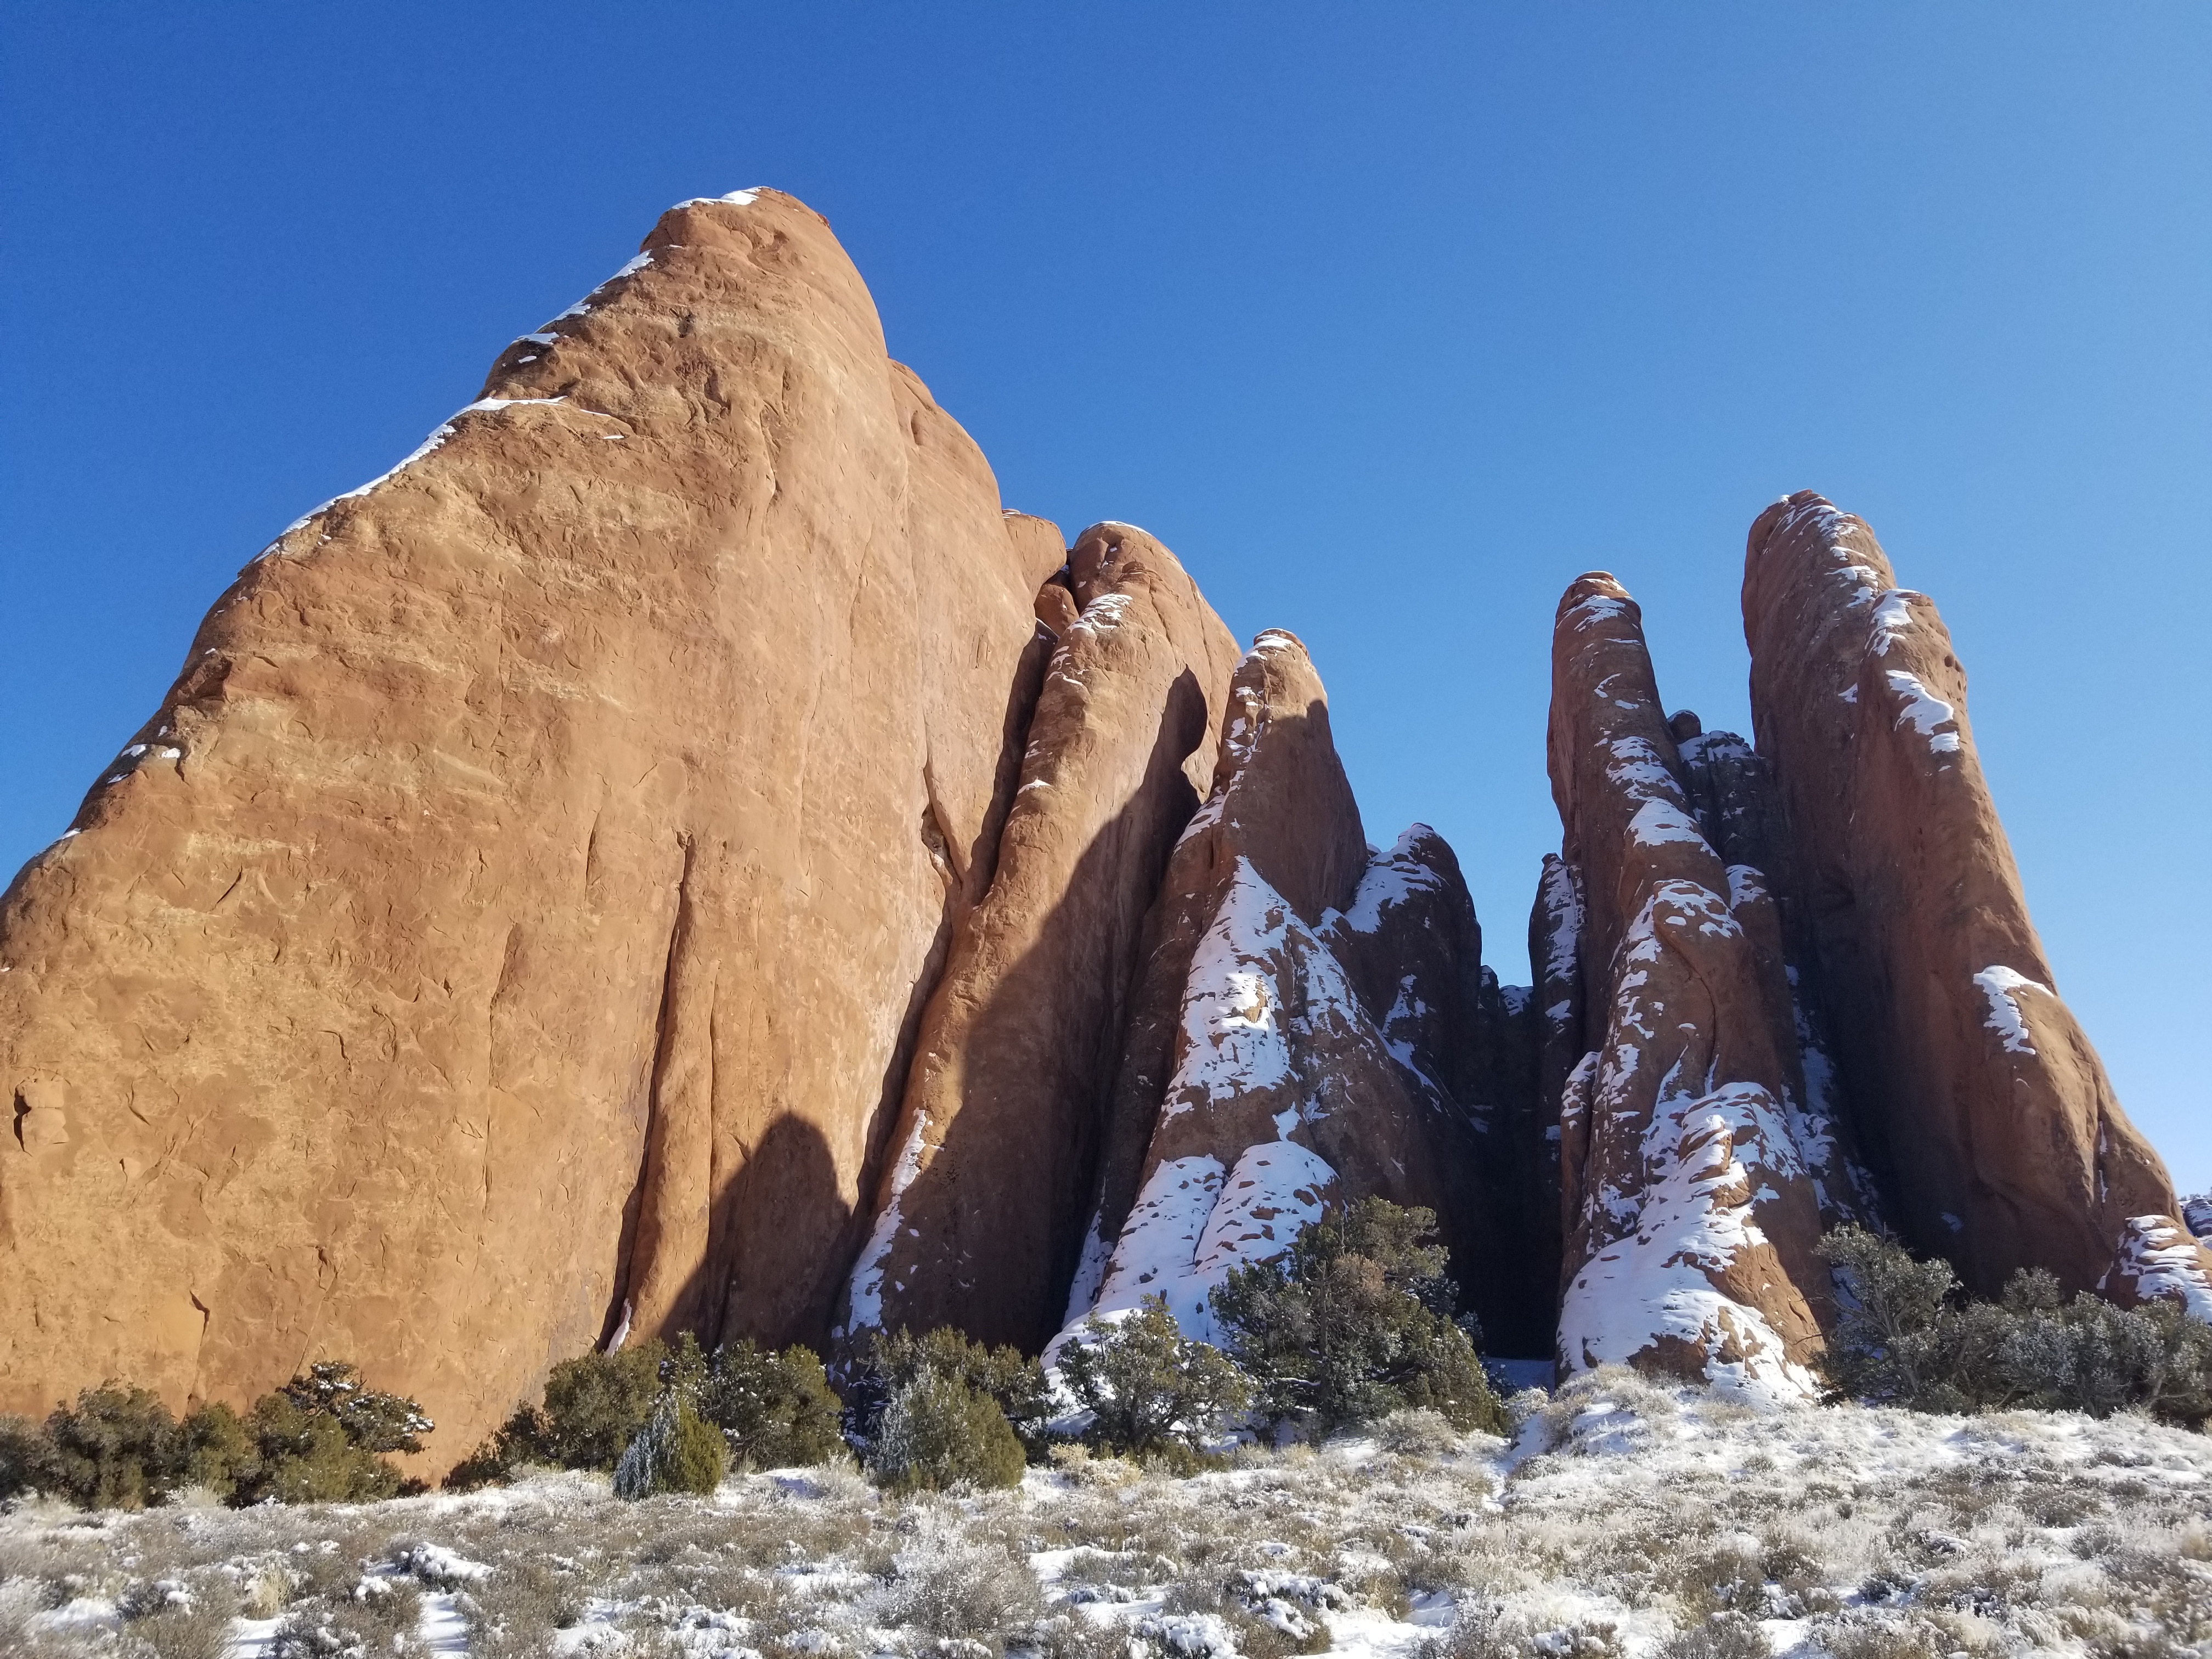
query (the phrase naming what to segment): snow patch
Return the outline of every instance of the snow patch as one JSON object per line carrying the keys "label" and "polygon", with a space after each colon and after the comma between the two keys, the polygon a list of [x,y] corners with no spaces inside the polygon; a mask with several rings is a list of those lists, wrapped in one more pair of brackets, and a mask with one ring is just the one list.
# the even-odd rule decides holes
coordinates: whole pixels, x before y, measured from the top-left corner
{"label": "snow patch", "polygon": [[1930,750],[1939,753],[1959,751],[1961,744],[1956,729],[1946,732],[1938,728],[1956,725],[1956,713],[1948,702],[1934,695],[1917,676],[1905,671],[1886,671],[1886,678],[1892,694],[1902,701],[1894,725],[1899,730],[1909,725],[1929,739]]}
{"label": "snow patch", "polygon": [[1984,992],[1988,1011],[1983,1024],[1999,1034],[2002,1047],[2008,1051],[2029,1055],[2037,1054],[2023,1021],[2017,994],[2025,988],[2051,996],[2049,988],[2001,964],[1994,964],[1972,975],[1973,982]]}

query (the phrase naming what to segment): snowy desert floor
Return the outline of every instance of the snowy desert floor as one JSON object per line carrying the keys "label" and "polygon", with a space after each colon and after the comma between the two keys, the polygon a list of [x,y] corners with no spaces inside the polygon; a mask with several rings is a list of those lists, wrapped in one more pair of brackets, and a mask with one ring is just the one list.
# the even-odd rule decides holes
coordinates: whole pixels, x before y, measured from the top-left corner
{"label": "snowy desert floor", "polygon": [[1454,1439],[1414,1423],[1318,1449],[1241,1452],[1223,1472],[1176,1479],[1102,1460],[1032,1471],[1016,1492],[902,1500],[879,1495],[848,1468],[736,1476],[713,1498],[618,1502],[601,1478],[547,1474],[505,1489],[356,1505],[88,1515],[31,1504],[0,1521],[0,1654],[190,1656],[640,1653],[977,1659],[1024,1648],[1049,1659],[1274,1659],[1295,1652],[1496,1659],[1753,1659],[1758,1653],[1880,1659],[2043,1652],[2112,1656],[2212,1655],[2212,1439],[2126,1417],[2104,1421],[2037,1413],[1950,1419],[1859,1407],[1755,1409],[1610,1370],[1577,1379],[1553,1398],[1522,1395],[1516,1440]]}

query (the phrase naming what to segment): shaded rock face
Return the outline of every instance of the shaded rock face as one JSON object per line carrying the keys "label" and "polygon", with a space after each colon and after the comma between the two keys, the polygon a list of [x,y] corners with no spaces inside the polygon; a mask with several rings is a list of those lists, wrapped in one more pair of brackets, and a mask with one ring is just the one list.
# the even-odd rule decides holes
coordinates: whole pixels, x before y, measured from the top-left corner
{"label": "shaded rock face", "polygon": [[[1821,1223],[1814,1173],[1830,1156],[1826,1126],[1805,1112],[1773,903],[1756,868],[1724,863],[1693,812],[1684,761],[1658,701],[1636,605],[1608,574],[1583,576],[1562,599],[1555,633],[1549,769],[1564,827],[1565,880],[1547,871],[1550,937],[1576,960],[1583,1030],[1592,1044],[1563,1083],[1559,1125],[1565,1286],[1559,1329],[1559,1358],[1569,1370],[1626,1362],[1769,1395],[1810,1394],[1820,1335],[1810,1299],[1825,1290],[1826,1273],[1814,1253]],[[1565,976],[1564,963],[1546,961],[1546,984]]]}
{"label": "shaded rock face", "polygon": [[[395,471],[309,515],[251,565],[205,620],[176,687],[86,801],[70,835],[23,870],[0,915],[0,1085],[15,1111],[0,1172],[0,1409],[35,1411],[108,1375],[187,1396],[250,1397],[313,1357],[349,1356],[430,1408],[448,1462],[506,1414],[547,1367],[617,1330],[820,1339],[861,1233],[924,997],[962,912],[987,887],[1039,669],[1033,596],[1066,557],[1053,526],[1003,513],[985,459],[912,374],[890,361],[866,289],[817,214],[766,191],[672,209],[618,276],[498,360],[482,398]],[[1194,711],[1167,742],[1200,748],[1211,716]]]}
{"label": "shaded rock face", "polygon": [[1757,749],[1771,763],[1794,855],[1784,896],[1814,1001],[1824,1009],[1849,1112],[1895,1223],[1917,1248],[1948,1255],[1975,1293],[1993,1296],[2020,1267],[2049,1267],[2072,1291],[2094,1286],[2128,1245],[2135,1218],[2173,1216],[2177,1202],[2162,1164],[2123,1114],[2094,1049],[2063,1003],[2029,919],[2014,864],[1979,766],[1966,714],[1965,675],[1932,602],[1899,586],[1878,544],[1864,523],[1806,491],[1770,507],[1750,532],[1743,599]]}
{"label": "shaded rock face", "polygon": [[1039,695],[989,890],[957,921],[950,962],[928,1007],[870,1239],[856,1267],[842,1339],[856,1346],[869,1331],[957,1324],[979,1340],[1037,1348],[1058,1327],[1090,1203],[1142,930],[1172,849],[1210,778],[1237,647],[1172,556],[1141,531],[1109,524],[1084,532],[1071,554],[1068,587],[1048,583],[1045,592],[1069,599]]}
{"label": "shaded rock face", "polygon": [[1478,935],[1455,863],[1433,833],[1417,827],[1387,855],[1371,855],[1328,732],[1325,694],[1302,645],[1290,634],[1263,633],[1237,672],[1213,790],[1176,845],[1153,920],[1114,1105],[1115,1120],[1091,1231],[1066,1304],[1066,1323],[1121,1314],[1161,1294],[1190,1334],[1217,1339],[1207,1299],[1231,1270],[1279,1255],[1331,1199],[1377,1194],[1457,1219],[1473,1190],[1476,1131],[1472,1114],[1423,1063],[1458,1079],[1458,1036],[1476,1040],[1483,1019]]}

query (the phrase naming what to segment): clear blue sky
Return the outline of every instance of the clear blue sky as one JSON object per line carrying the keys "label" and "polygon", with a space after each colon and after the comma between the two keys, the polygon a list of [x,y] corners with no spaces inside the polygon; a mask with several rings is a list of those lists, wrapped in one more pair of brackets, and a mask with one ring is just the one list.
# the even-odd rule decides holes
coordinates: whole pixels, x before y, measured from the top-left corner
{"label": "clear blue sky", "polygon": [[1141,523],[1175,546],[1238,634],[1287,625],[1312,646],[1373,839],[1425,818],[1459,849],[1503,975],[1526,977],[1522,933],[1540,854],[1559,841],[1541,764],[1550,612],[1571,576],[1607,567],[1643,600],[1664,695],[1724,726],[1748,722],[1737,597],[1744,530],[1777,494],[1810,486],[1871,520],[1907,582],[1937,597],[1971,673],[1976,732],[2064,992],[2186,1188],[2212,1185],[2204,945],[2212,933],[2203,602],[2212,404],[2212,9],[2201,4],[1383,5],[99,4],[0,4],[0,599],[11,691],[0,720],[0,866],[44,846],[173,677],[199,616],[240,566],[301,511],[386,469],[475,391],[495,353],[611,273],[672,201],[765,182],[824,211],[873,287],[892,343],[991,456],[1008,502],[1076,527],[1106,516]]}

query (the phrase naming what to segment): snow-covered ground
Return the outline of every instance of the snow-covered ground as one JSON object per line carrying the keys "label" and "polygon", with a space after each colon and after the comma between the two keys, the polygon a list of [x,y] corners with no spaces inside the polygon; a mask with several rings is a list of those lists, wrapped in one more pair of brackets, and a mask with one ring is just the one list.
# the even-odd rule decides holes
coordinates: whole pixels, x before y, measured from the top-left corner
{"label": "snow-covered ground", "polygon": [[460,1652],[489,1655],[608,1653],[987,1659],[1010,1647],[1051,1659],[1267,1659],[1319,1651],[1413,1659],[1745,1659],[1759,1650],[1839,1659],[1976,1659],[2037,1651],[2122,1659],[2212,1653],[2212,1439],[2142,1421],[2026,1413],[1955,1419],[1852,1407],[1755,1407],[1606,1370],[1519,1401],[1515,1440],[1451,1437],[1435,1419],[1396,1419],[1373,1437],[1275,1452],[1248,1448],[1224,1471],[1181,1479],[1079,1457],[1030,1474],[1018,1492],[907,1501],[881,1498],[848,1468],[738,1476],[713,1499],[620,1503],[597,1477],[549,1474],[503,1490],[349,1506],[84,1516],[33,1504],[0,1521],[0,1653],[184,1656]]}

